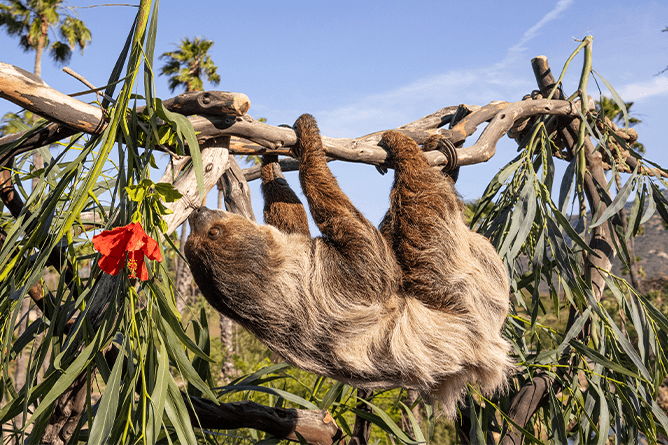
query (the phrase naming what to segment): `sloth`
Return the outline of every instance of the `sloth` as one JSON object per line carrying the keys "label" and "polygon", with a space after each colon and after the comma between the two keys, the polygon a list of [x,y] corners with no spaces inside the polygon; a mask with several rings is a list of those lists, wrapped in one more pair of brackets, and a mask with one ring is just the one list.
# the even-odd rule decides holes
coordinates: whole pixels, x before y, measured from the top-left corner
{"label": "sloth", "polygon": [[[468,229],[463,220],[461,202],[450,179],[429,167],[422,150],[412,139],[396,131],[384,132],[380,145],[388,151],[396,170],[389,208],[378,229],[371,224],[343,193],[327,165],[317,124],[313,117],[305,113],[293,125],[299,141],[291,152],[300,163],[299,179],[314,221],[322,236],[311,238],[305,208],[282,176],[276,156],[264,156],[261,171],[265,226],[228,212],[197,208],[190,216],[191,233],[184,249],[197,285],[213,307],[251,331],[272,350],[294,366],[365,389],[402,387],[418,390],[426,401],[440,401],[442,413],[452,418],[468,384],[477,384],[486,396],[504,388],[512,363],[508,355],[510,346],[500,333],[509,307],[509,287],[505,268],[488,239]],[[439,136],[432,136],[424,145],[424,151],[438,148]]]}

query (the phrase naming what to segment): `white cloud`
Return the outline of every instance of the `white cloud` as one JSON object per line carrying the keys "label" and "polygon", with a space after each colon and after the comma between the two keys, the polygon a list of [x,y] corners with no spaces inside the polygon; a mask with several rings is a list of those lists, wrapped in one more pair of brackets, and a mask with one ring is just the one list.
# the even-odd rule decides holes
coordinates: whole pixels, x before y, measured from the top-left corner
{"label": "white cloud", "polygon": [[403,87],[375,95],[369,96],[355,103],[335,109],[317,111],[319,122],[324,134],[340,137],[357,137],[363,134],[389,127],[401,125],[435,111],[441,107],[461,103],[478,104],[483,105],[489,100],[505,98],[518,98],[534,86],[533,77],[520,77],[511,71],[515,61],[519,59],[526,50],[526,44],[538,35],[541,28],[558,18],[575,0],[559,0],[554,7],[524,33],[519,41],[508,50],[504,59],[492,65],[469,70],[449,71],[445,73],[417,80]]}
{"label": "white cloud", "polygon": [[546,14],[535,24],[525,32],[519,42],[514,45],[509,49],[505,58],[503,61],[495,65],[495,69],[502,69],[512,64],[519,59],[526,49],[525,44],[538,35],[540,29],[550,22],[560,17],[563,11],[565,11],[575,0],[559,0],[554,8]]}
{"label": "white cloud", "polygon": [[656,76],[650,81],[630,84],[616,90],[624,101],[639,101],[654,96],[668,93],[668,76]]}

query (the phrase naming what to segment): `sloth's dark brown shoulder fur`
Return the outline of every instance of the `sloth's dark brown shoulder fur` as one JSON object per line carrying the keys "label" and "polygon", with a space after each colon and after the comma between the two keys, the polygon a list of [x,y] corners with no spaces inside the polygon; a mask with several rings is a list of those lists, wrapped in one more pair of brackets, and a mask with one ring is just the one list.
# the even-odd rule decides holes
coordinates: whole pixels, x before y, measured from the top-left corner
{"label": "sloth's dark brown shoulder fur", "polygon": [[317,125],[312,116],[303,114],[294,125],[299,141],[292,154],[300,161],[300,182],[313,219],[323,235],[311,239],[304,208],[281,174],[276,158],[264,157],[262,169],[262,188],[265,200],[264,214],[267,225],[258,225],[231,213],[200,208],[190,217],[191,233],[186,245],[186,255],[199,288],[215,308],[250,329],[273,350],[298,367],[365,388],[409,387],[420,390],[425,396],[440,399],[445,413],[452,417],[467,382],[478,383],[485,394],[503,387],[512,365],[508,356],[509,344],[500,334],[507,313],[509,292],[505,269],[488,240],[468,229],[462,220],[461,205],[452,182],[430,168],[416,142],[396,131],[385,132],[381,144],[389,151],[395,165],[395,179],[390,198],[390,207],[378,230],[357,210],[340,188],[327,166]]}

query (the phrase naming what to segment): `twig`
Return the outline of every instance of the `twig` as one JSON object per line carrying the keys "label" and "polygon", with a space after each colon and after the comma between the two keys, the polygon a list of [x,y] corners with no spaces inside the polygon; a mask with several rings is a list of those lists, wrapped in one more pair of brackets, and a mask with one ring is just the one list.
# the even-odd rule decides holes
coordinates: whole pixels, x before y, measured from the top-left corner
{"label": "twig", "polygon": [[[81,75],[77,73],[68,67],[63,67],[63,71],[68,74],[82,82],[85,85],[91,89],[91,92],[95,92],[98,97],[99,101],[101,97],[106,99],[113,103],[115,102],[115,100],[103,93],[100,93],[101,90],[107,88],[105,87],[97,88],[91,83]],[[70,96],[73,97],[75,96]]]}

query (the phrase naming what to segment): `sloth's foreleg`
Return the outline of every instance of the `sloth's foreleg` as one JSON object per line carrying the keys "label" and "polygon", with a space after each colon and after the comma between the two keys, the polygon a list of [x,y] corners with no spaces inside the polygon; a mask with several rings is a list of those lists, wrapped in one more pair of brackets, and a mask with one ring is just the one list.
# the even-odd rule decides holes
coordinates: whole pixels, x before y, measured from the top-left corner
{"label": "sloth's foreleg", "polygon": [[264,219],[266,223],[274,226],[284,233],[300,233],[310,237],[310,232],[306,212],[300,200],[284,178],[276,155],[266,155],[262,157],[261,177],[262,181],[261,189],[264,199]]}
{"label": "sloth's foreleg", "polygon": [[320,255],[328,271],[336,271],[336,276],[330,276],[332,281],[343,280],[336,285],[346,282],[352,290],[351,296],[374,299],[384,297],[396,289],[399,272],[393,253],[378,231],[354,206],[350,200],[342,191],[327,165],[319,131],[316,121],[311,115],[304,114],[293,125],[298,137],[298,143],[293,149],[293,153],[300,161],[300,182],[314,220],[323,235],[322,240],[329,253]]}

